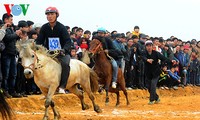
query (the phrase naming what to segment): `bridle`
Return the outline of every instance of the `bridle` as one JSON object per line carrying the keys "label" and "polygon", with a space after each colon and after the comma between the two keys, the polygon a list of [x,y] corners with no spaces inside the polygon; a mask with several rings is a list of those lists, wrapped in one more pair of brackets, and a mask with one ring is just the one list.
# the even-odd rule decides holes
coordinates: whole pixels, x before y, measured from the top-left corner
{"label": "bridle", "polygon": [[23,64],[21,65],[25,68],[23,69],[31,69],[33,71],[37,69],[35,66],[35,63],[39,63],[39,61],[38,57],[34,51],[33,50],[34,58],[34,62],[28,66],[24,66]]}
{"label": "bridle", "polygon": [[[92,50],[91,53],[95,54],[98,49],[101,48],[99,49],[103,50],[101,42],[96,46],[98,47],[94,47],[96,48]],[[100,52],[101,52],[101,51],[100,50]]]}

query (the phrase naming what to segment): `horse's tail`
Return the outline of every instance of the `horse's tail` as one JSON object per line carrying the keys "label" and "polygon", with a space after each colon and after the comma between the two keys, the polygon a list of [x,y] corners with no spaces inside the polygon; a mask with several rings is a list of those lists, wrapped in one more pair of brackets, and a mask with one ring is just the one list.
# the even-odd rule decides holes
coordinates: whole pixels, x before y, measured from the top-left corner
{"label": "horse's tail", "polygon": [[90,69],[90,86],[93,93],[97,92],[99,88],[98,81],[99,77],[98,76],[94,70]]}
{"label": "horse's tail", "polygon": [[1,91],[0,89],[0,110],[1,116],[3,119],[4,120],[11,120],[12,119],[12,115],[13,115],[12,111],[9,105],[5,99],[3,93],[2,89]]}

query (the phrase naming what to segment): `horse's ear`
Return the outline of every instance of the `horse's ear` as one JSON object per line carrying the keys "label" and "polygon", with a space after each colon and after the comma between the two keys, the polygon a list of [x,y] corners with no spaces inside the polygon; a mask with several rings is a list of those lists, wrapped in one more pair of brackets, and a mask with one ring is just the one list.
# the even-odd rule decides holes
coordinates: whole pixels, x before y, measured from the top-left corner
{"label": "horse's ear", "polygon": [[35,42],[33,41],[31,41],[30,45],[32,50],[37,51],[38,49],[38,48]]}

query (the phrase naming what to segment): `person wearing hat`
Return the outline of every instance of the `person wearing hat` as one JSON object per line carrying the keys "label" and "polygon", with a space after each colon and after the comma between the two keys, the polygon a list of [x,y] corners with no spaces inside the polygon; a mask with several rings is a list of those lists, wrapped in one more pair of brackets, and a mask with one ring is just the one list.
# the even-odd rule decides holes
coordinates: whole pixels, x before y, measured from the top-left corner
{"label": "person wearing hat", "polygon": [[[138,59],[138,72],[139,70],[138,75],[139,76],[138,83],[138,88],[141,89],[147,89],[147,85],[145,79],[145,74],[144,70],[145,72],[145,68],[144,61],[142,59]],[[147,39],[147,35],[143,34],[140,34],[139,37],[139,41],[135,44],[137,44],[137,48],[138,58],[143,58],[141,57],[144,53],[145,49],[145,43]]]}
{"label": "person wearing hat", "polygon": [[[69,35],[64,25],[57,21],[57,19],[59,16],[59,12],[57,8],[55,7],[49,7],[45,10],[45,14],[47,18],[48,22],[41,27],[39,35],[36,41],[36,44],[42,45],[51,51],[59,50],[61,53],[62,54],[58,56],[58,60],[60,61],[62,69],[61,74],[61,79],[59,87],[59,93],[65,93],[65,90],[70,71],[70,65],[69,67],[70,60],[71,40]],[[58,44],[53,44],[55,42]]]}
{"label": "person wearing hat", "polygon": [[34,26],[34,28],[36,31],[39,36],[40,30],[42,25],[40,23],[36,23]]}
{"label": "person wearing hat", "polygon": [[122,65],[123,59],[126,55],[126,50],[122,42],[123,42],[122,39],[122,35],[119,33],[116,34],[116,39],[114,40],[113,41],[114,46],[120,51],[121,51],[122,54],[119,55],[117,60],[116,61],[120,69],[121,67],[122,69]]}
{"label": "person wearing hat", "polygon": [[160,99],[156,92],[156,88],[159,77],[161,73],[161,71],[158,61],[161,60],[163,62],[171,63],[172,62],[176,62],[173,60],[171,60],[165,57],[160,53],[154,50],[153,49],[153,42],[149,40],[148,39],[145,43],[145,47],[146,49],[143,56],[142,57],[145,63],[146,76],[148,85],[148,90],[150,94],[149,103],[147,104],[151,105],[155,103],[159,103],[160,101]]}
{"label": "person wearing hat", "polygon": [[117,80],[118,70],[118,66],[116,60],[120,58],[117,57],[122,54],[121,51],[118,50],[114,45],[112,41],[112,40],[107,37],[105,37],[106,31],[106,29],[102,27],[100,28],[98,28],[97,31],[97,35],[96,39],[97,39],[101,42],[105,53],[112,57],[114,59],[111,59],[112,68],[113,68],[112,84],[112,88],[116,88],[117,86]]}
{"label": "person wearing hat", "polygon": [[28,23],[26,21],[22,20],[18,22],[18,27],[20,31],[21,29],[22,33],[20,36],[21,39],[23,40],[27,40],[28,38],[28,34],[27,34],[29,31]]}

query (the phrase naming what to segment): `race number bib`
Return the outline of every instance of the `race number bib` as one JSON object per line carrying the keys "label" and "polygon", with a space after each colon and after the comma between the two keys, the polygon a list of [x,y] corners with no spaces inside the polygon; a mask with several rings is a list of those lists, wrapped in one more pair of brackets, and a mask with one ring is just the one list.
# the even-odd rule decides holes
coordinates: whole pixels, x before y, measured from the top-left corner
{"label": "race number bib", "polygon": [[58,38],[48,38],[49,40],[49,50],[53,51],[56,50],[61,50],[60,39]]}

